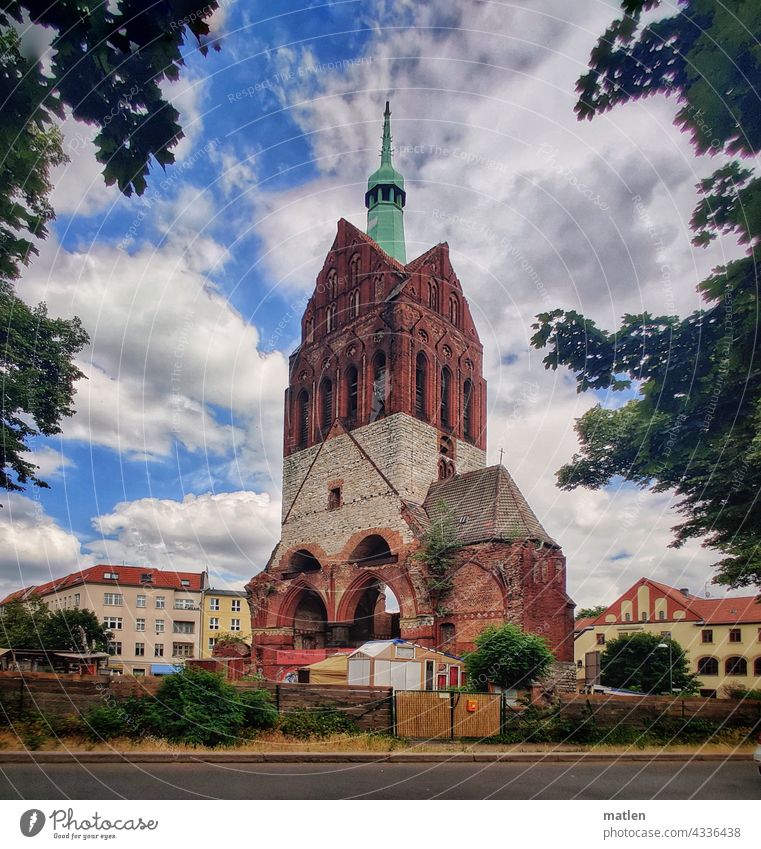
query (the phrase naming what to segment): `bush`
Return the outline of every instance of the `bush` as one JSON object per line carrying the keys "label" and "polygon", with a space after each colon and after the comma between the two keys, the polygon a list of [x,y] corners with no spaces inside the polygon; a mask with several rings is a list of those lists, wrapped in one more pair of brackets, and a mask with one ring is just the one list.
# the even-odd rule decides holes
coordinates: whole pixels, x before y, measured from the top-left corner
{"label": "bush", "polygon": [[735,684],[728,684],[724,686],[724,693],[730,698],[736,700],[744,700],[761,701],[761,690],[757,689],[749,689],[743,685]]}
{"label": "bush", "polygon": [[300,739],[322,738],[337,734],[356,734],[361,733],[355,721],[344,714],[334,709],[329,708],[318,710],[305,710],[299,709],[283,715],[280,720],[279,729],[282,734]]}
{"label": "bush", "polygon": [[278,721],[278,712],[273,703],[270,693],[266,690],[258,689],[239,692],[238,699],[243,708],[243,724],[245,728],[260,730],[269,729],[275,727]]}
{"label": "bush", "polygon": [[94,740],[105,740],[117,737],[139,737],[146,732],[147,721],[146,714],[153,699],[146,697],[130,697],[121,701],[111,700],[91,710],[84,719],[84,729],[86,734]]}
{"label": "bush", "polygon": [[146,730],[169,741],[207,746],[227,745],[235,743],[243,726],[246,710],[233,686],[224,682],[219,675],[203,670],[185,668],[181,672],[168,676],[163,680],[155,698],[148,704],[145,712]]}
{"label": "bush", "polygon": [[515,625],[506,624],[499,627],[491,626],[482,631],[475,639],[476,649],[465,656],[469,686],[482,691],[489,682],[504,688],[519,688],[540,677],[546,672],[553,660],[553,655],[544,638],[524,632]]}

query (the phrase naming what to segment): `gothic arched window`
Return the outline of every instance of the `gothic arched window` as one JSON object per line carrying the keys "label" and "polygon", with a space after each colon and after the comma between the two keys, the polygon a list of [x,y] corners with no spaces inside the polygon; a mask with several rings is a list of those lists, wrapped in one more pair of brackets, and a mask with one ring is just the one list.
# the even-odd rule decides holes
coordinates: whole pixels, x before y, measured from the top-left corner
{"label": "gothic arched window", "polygon": [[297,404],[298,410],[298,444],[301,448],[306,447],[308,441],[309,431],[309,396],[307,390],[302,390],[299,395]]}
{"label": "gothic arched window", "polygon": [[346,415],[349,420],[356,420],[358,413],[358,371],[356,367],[352,365],[347,369],[345,378],[346,390]]}
{"label": "gothic arched window", "polygon": [[333,300],[336,296],[337,292],[337,272],[335,268],[331,268],[328,273],[326,287],[327,297],[329,301]]}
{"label": "gothic arched window", "polygon": [[370,421],[373,421],[381,417],[385,414],[386,404],[387,384],[386,367],[386,355],[382,352],[378,352],[375,356],[372,363],[373,373],[373,394]]}
{"label": "gothic arched window", "polygon": [[360,292],[358,288],[352,291],[349,295],[349,317],[353,319],[357,318],[359,314],[360,296]]}
{"label": "gothic arched window", "polygon": [[445,366],[441,372],[440,416],[441,426],[446,427],[451,426],[452,419],[451,414],[451,396],[452,374],[448,367]]}
{"label": "gothic arched window", "polygon": [[449,318],[452,324],[459,327],[459,302],[456,296],[452,295],[449,299]]}
{"label": "gothic arched window", "polygon": [[473,393],[473,385],[470,379],[466,379],[463,388],[463,428],[466,439],[473,440],[473,435],[472,401]]}
{"label": "gothic arched window", "polygon": [[323,437],[326,435],[332,423],[333,417],[333,387],[331,379],[325,378],[322,382],[320,388],[320,425]]}
{"label": "gothic arched window", "polygon": [[438,311],[439,307],[438,285],[433,281],[429,281],[428,286],[428,305],[430,309]]}
{"label": "gothic arched window", "polygon": [[415,383],[415,414],[418,418],[423,419],[427,418],[427,405],[426,401],[427,383],[427,359],[421,351],[417,356],[416,360]]}
{"label": "gothic arched window", "polygon": [[305,321],[305,338],[307,342],[312,342],[314,339],[314,320],[312,316],[308,316]]}
{"label": "gothic arched window", "polygon": [[336,329],[336,314],[337,310],[335,302],[327,306],[326,313],[326,332],[329,333]]}
{"label": "gothic arched window", "polygon": [[356,286],[359,281],[359,275],[360,255],[356,252],[351,258],[349,265],[349,286]]}

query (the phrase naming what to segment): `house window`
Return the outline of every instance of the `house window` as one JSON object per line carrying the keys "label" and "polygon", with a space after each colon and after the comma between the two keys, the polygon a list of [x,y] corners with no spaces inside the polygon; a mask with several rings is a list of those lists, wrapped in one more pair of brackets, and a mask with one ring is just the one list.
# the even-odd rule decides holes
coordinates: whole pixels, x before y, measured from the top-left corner
{"label": "house window", "polygon": [[742,641],[741,636],[741,629],[734,628],[729,630],[729,643],[739,643]]}
{"label": "house window", "polygon": [[671,639],[670,638],[672,637],[672,632],[670,631],[660,631],[660,636]]}
{"label": "house window", "polygon": [[104,573],[103,578],[109,580],[117,580],[118,578],[118,573],[111,572],[108,572]]}
{"label": "house window", "polygon": [[209,599],[209,611],[220,611],[220,601],[218,597],[213,597]]}
{"label": "house window", "polygon": [[137,595],[136,606],[136,607],[140,608],[144,608],[147,606],[146,603],[146,596],[144,595]]}
{"label": "house window", "polygon": [[624,616],[624,621],[629,622],[631,621],[631,613],[629,613],[627,612]]}
{"label": "house window", "polygon": [[440,645],[445,646],[453,642],[455,638],[455,626],[451,623],[442,623],[440,626]]}
{"label": "house window", "polygon": [[109,606],[123,606],[123,595],[116,593],[104,593],[104,605]]}
{"label": "house window", "polygon": [[233,599],[231,602],[231,608],[232,612],[239,612],[241,609],[241,600],[239,599]]}
{"label": "house window", "polygon": [[193,599],[180,598],[175,600],[174,605],[174,609],[191,610],[195,609],[195,604]]}
{"label": "house window", "polygon": [[145,643],[141,642],[135,642],[135,657],[143,657],[145,654]]}
{"label": "house window", "polygon": [[658,619],[662,621],[665,620],[665,611],[661,610],[658,613]]}
{"label": "house window", "polygon": [[146,631],[146,622],[145,618],[136,618],[135,631]]}
{"label": "house window", "polygon": [[745,658],[737,656],[728,658],[725,662],[725,672],[727,675],[740,676],[747,676],[747,662]]}
{"label": "house window", "polygon": [[133,676],[138,677],[144,677],[145,675],[145,669],[143,668],[137,667],[133,667],[132,672]]}
{"label": "house window", "polygon": [[121,630],[122,628],[123,619],[120,617],[106,617],[103,621],[103,626],[110,630]]}
{"label": "house window", "polygon": [[189,587],[190,585],[190,581],[187,579],[181,579],[180,584],[185,587]]}
{"label": "house window", "polygon": [[230,631],[240,631],[241,629],[240,622],[240,618],[232,618],[231,621]]}
{"label": "house window", "polygon": [[209,630],[219,630],[219,618],[215,617],[210,617],[209,622]]}
{"label": "house window", "polygon": [[597,633],[599,634],[596,634],[596,644],[599,645],[604,645],[605,643],[605,634],[601,633]]}
{"label": "house window", "polygon": [[217,642],[217,638],[212,637],[208,637],[208,651],[212,651],[215,646]]}
{"label": "house window", "polygon": [[754,676],[761,676],[761,658],[756,658],[754,662]]}
{"label": "house window", "polygon": [[108,653],[111,655],[122,655],[122,643],[119,641],[112,641],[108,643]]}
{"label": "house window", "polygon": [[649,619],[649,614],[646,612],[640,614],[640,620],[643,622],[647,622]]}
{"label": "house window", "polygon": [[341,486],[329,488],[328,507],[329,510],[340,508],[341,504]]}
{"label": "house window", "polygon": [[713,643],[713,631],[710,629],[705,629],[701,631],[702,643]]}
{"label": "house window", "polygon": [[187,643],[173,642],[172,655],[175,657],[193,657],[193,643]]}
{"label": "house window", "polygon": [[406,659],[415,659],[415,646],[407,646],[397,645],[395,648],[395,657]]}
{"label": "house window", "polygon": [[81,594],[77,593],[75,594],[74,595],[74,607],[79,607],[81,598]]}
{"label": "house window", "polygon": [[715,676],[719,674],[719,664],[717,659],[713,657],[705,657],[699,659],[697,665],[697,671],[699,675],[708,676]]}
{"label": "house window", "polygon": [[163,644],[155,644],[154,649],[154,657],[163,657],[164,653],[164,648]]}
{"label": "house window", "polygon": [[158,609],[164,609],[165,607],[165,597],[163,596],[157,596],[155,600],[155,607]]}
{"label": "house window", "polygon": [[165,628],[165,624],[163,619],[157,619],[155,622],[155,633],[157,634],[164,633]]}
{"label": "house window", "polygon": [[194,634],[194,622],[190,621],[175,621],[173,624],[173,633]]}

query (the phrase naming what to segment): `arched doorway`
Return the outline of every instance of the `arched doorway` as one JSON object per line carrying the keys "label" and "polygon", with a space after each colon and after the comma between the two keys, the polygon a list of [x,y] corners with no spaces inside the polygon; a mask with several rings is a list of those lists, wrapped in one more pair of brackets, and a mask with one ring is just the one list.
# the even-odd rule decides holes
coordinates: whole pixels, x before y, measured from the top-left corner
{"label": "arched doorway", "polygon": [[327,630],[327,613],[324,603],[317,593],[306,589],[299,600],[294,612],[293,620],[294,638],[294,648],[301,649],[312,649],[325,647]]}
{"label": "arched doorway", "polygon": [[399,623],[399,604],[392,590],[377,578],[356,591],[357,601],[349,631],[350,642],[354,645],[360,645],[369,640],[393,639],[400,636]]}

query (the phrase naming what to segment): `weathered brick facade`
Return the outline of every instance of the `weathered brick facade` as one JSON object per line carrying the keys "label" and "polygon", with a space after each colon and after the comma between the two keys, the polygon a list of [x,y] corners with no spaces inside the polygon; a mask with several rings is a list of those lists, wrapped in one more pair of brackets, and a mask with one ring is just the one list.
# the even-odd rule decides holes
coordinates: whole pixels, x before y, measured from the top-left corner
{"label": "weathered brick facade", "polygon": [[[572,661],[573,604],[566,595],[565,560],[558,545],[546,534],[504,467],[486,467],[486,384],[482,376],[482,346],[461,287],[449,261],[448,245],[440,244],[406,265],[389,256],[365,234],[343,220],[303,316],[301,344],[291,357],[285,412],[282,536],[264,570],[248,584],[256,661],[267,675],[282,669],[282,650],[353,646],[368,639],[395,636],[458,653],[471,649],[476,635],[488,625],[510,621],[547,638],[560,661]],[[442,598],[429,590],[430,577],[416,554],[427,529],[444,516],[456,526],[462,545],[451,571],[452,589]],[[399,614],[387,613],[382,599],[387,587],[398,600]]]}

